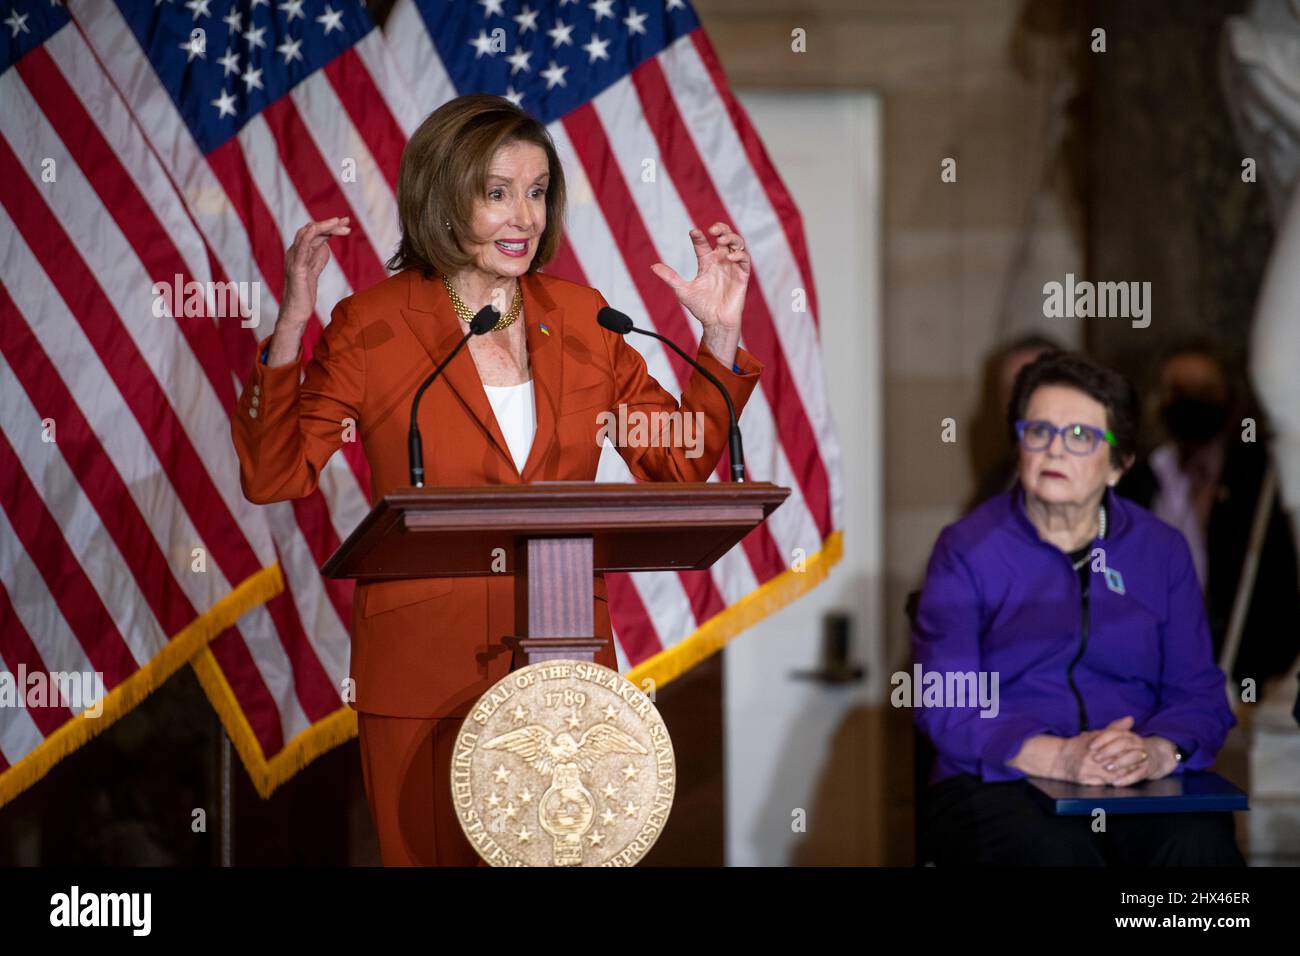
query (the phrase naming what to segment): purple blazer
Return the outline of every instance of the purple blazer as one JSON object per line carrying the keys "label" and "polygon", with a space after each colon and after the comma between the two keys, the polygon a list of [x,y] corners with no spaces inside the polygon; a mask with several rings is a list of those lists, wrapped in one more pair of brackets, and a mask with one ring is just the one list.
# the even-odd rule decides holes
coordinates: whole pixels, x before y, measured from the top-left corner
{"label": "purple blazer", "polygon": [[985,672],[989,688],[997,675],[997,716],[981,716],[981,706],[918,706],[914,720],[938,750],[931,783],[965,771],[992,782],[1019,779],[1026,774],[1007,765],[1027,738],[1043,733],[1066,737],[1098,728],[1128,714],[1134,718],[1133,732],[1167,738],[1191,754],[1174,772],[1209,767],[1235,720],[1226,701],[1224,676],[1213,660],[1210,631],[1189,548],[1179,532],[1142,508],[1106,489],[1107,534],[1092,545],[1103,550],[1105,571],[1093,571],[1087,610],[1083,610],[1079,577],[1066,553],[1040,539],[1024,510],[1024,491],[1018,483],[942,530],[929,561],[913,633],[914,660],[923,673]]}

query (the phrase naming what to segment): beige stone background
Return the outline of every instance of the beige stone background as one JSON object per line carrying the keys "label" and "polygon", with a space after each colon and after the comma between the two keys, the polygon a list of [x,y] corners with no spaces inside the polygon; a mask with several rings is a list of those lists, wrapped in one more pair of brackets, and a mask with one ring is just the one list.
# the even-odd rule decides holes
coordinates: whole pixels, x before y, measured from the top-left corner
{"label": "beige stone background", "polygon": [[[1244,8],[1241,2],[1150,0],[700,0],[695,5],[735,89],[871,90],[881,98],[883,114],[883,338],[885,619],[878,624],[891,671],[909,662],[905,596],[918,586],[937,531],[960,514],[1003,436],[979,417],[989,393],[990,356],[1000,343],[1021,332],[1041,330],[1124,370],[1145,386],[1153,355],[1167,341],[1204,331],[1240,354],[1272,233],[1261,185],[1240,183],[1240,155],[1219,90],[1216,55],[1223,19]],[[844,769],[817,782],[818,805],[865,815],[854,828],[809,835],[791,863],[912,864],[913,796],[910,712],[883,707],[859,714],[829,746]],[[1135,331],[1127,321],[1044,319],[1041,286],[1069,272],[1081,278],[1151,281],[1157,311],[1151,328]],[[1246,784],[1244,743],[1236,736],[1221,759],[1221,771]],[[958,423],[956,443],[939,441],[939,422],[950,416]],[[791,32],[805,30],[807,54],[790,54]],[[940,163],[956,160],[957,183],[940,182]],[[1106,52],[1090,49],[1096,27],[1105,30]],[[853,443],[852,421],[840,421],[841,443]]]}

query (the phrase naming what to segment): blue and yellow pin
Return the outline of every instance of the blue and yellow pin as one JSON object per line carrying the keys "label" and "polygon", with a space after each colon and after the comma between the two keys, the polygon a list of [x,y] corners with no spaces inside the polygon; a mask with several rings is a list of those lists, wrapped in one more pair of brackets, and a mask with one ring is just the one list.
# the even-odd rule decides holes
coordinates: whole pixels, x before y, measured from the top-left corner
{"label": "blue and yellow pin", "polygon": [[1122,595],[1126,593],[1124,582],[1121,573],[1115,568],[1109,567],[1105,569],[1105,580],[1108,588],[1115,593]]}
{"label": "blue and yellow pin", "polygon": [[550,332],[549,328],[543,323],[539,323],[539,331],[543,334],[549,336]]}

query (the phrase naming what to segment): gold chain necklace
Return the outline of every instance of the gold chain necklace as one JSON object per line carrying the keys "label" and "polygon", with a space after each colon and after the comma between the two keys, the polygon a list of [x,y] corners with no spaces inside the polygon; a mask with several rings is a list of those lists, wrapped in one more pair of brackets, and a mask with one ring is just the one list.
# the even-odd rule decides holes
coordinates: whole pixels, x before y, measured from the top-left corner
{"label": "gold chain necklace", "polygon": [[[521,284],[517,281],[513,299],[510,310],[501,317],[490,331],[500,331],[512,325],[518,318],[523,306],[521,290]],[[472,321],[474,314],[455,291],[446,275],[442,273],[441,278],[458,316],[469,325]]]}

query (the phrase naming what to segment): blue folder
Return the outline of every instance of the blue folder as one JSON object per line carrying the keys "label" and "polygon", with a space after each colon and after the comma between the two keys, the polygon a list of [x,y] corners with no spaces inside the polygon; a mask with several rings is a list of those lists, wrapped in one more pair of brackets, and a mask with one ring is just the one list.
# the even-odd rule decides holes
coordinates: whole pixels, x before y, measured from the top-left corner
{"label": "blue folder", "polygon": [[1206,771],[1190,771],[1127,787],[1092,786],[1034,777],[1027,778],[1033,794],[1047,810],[1055,815],[1089,815],[1099,808],[1110,814],[1230,811],[1249,810],[1247,794],[1217,774]]}

